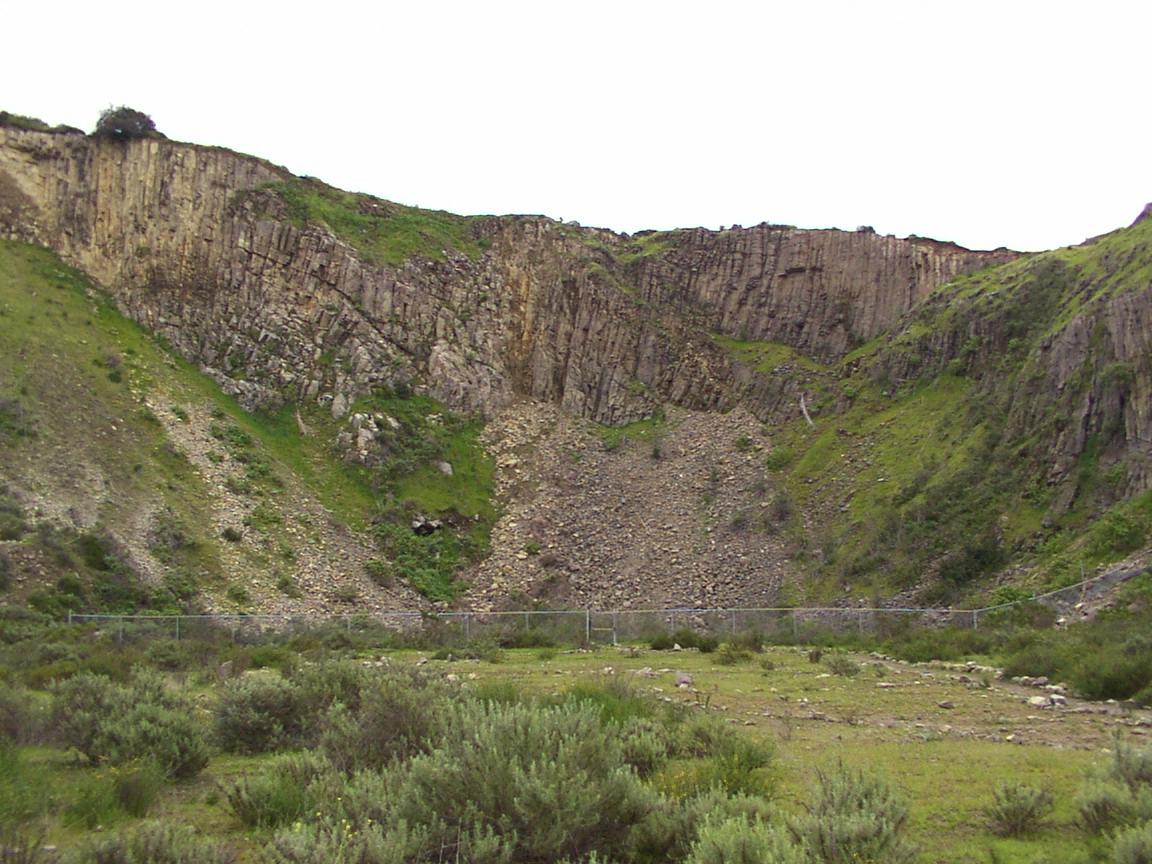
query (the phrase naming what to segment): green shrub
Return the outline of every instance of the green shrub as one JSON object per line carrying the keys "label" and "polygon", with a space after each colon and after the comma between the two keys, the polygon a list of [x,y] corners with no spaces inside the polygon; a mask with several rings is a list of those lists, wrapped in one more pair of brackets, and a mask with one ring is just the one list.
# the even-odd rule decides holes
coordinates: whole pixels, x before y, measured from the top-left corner
{"label": "green shrub", "polygon": [[704,653],[710,653],[716,650],[719,643],[717,638],[708,634],[703,634],[687,628],[682,628],[670,633],[658,634],[649,640],[650,647],[654,650],[672,650],[676,644],[685,649],[695,648]]}
{"label": "green shrub", "polygon": [[841,768],[831,774],[819,773],[816,799],[808,813],[792,822],[790,828],[795,838],[810,848],[816,861],[826,864],[853,864],[873,861],[888,864],[902,864],[913,861],[916,853],[904,838],[908,820],[908,806],[902,798],[893,793],[886,783],[870,775]]}
{"label": "green shrub", "polygon": [[195,776],[208,764],[208,751],[203,729],[186,707],[172,708],[154,703],[142,702],[133,705],[124,716],[116,720],[108,718],[105,733],[108,741],[107,758],[113,765],[138,760],[152,760],[170,777],[181,779]]}
{"label": "green shrub", "polygon": [[370,680],[369,672],[356,662],[336,660],[302,666],[292,674],[291,681],[299,688],[305,713],[318,722],[332,705],[339,703],[354,711],[359,708],[362,691]]}
{"label": "green shrub", "polygon": [[768,454],[765,459],[765,465],[769,471],[778,471],[788,466],[792,461],[794,457],[794,453],[790,448],[784,447],[774,447]]}
{"label": "green shrub", "polygon": [[301,742],[307,724],[304,701],[299,687],[277,676],[269,675],[247,675],[228,682],[221,693],[215,720],[215,733],[220,746],[228,752],[247,753],[261,753],[295,746]]}
{"label": "green shrub", "polygon": [[1110,768],[1110,777],[1124,783],[1133,793],[1143,789],[1152,789],[1152,747],[1138,748],[1117,737],[1112,748],[1112,762]]}
{"label": "green shrub", "polygon": [[730,643],[726,642],[721,644],[716,652],[715,662],[722,665],[737,665],[741,663],[748,662],[751,658],[751,653],[735,646]]}
{"label": "green shrub", "polygon": [[194,829],[169,823],[147,822],[131,832],[94,843],[83,850],[75,860],[93,864],[231,864],[232,856],[218,845],[199,836]]}
{"label": "green shrub", "polygon": [[1114,843],[1112,859],[1113,864],[1152,864],[1152,820],[1140,826],[1128,829],[1118,834]]}
{"label": "green shrub", "polygon": [[729,640],[729,644],[738,649],[753,653],[760,653],[764,651],[765,639],[764,634],[756,630],[744,630],[733,635]]}
{"label": "green shrub", "polygon": [[606,729],[594,708],[584,705],[543,706],[489,703],[463,705],[453,713],[450,729],[437,749],[410,761],[396,795],[395,820],[411,826],[430,826],[433,819],[449,830],[445,842],[456,836],[456,826],[482,824],[513,843],[516,861],[549,861],[585,856],[594,851],[611,856],[623,847],[630,831],[654,802],[653,795],[624,763],[621,742]]}
{"label": "green shrub", "polygon": [[1096,700],[1116,699],[1123,700],[1133,696],[1152,683],[1152,650],[1145,646],[1133,646],[1132,650],[1126,650],[1125,645],[1103,645],[1098,647],[1087,656],[1080,656],[1072,666],[1068,678],[1077,693],[1085,698]]}
{"label": "green shrub", "polygon": [[1121,782],[1108,778],[1090,777],[1085,782],[1077,796],[1075,803],[1078,824],[1088,832],[1094,834],[1108,834],[1118,828],[1133,825],[1152,818],[1152,788],[1133,790]]}
{"label": "green shrub", "polygon": [[648,777],[666,761],[672,748],[671,737],[666,727],[652,720],[642,717],[633,717],[624,721],[620,726],[619,734],[622,745],[624,761],[634,769],[639,776]]}
{"label": "green shrub", "polygon": [[138,673],[128,687],[117,685],[105,676],[85,673],[65,681],[56,688],[51,725],[56,737],[64,746],[74,747],[92,763],[122,764],[136,760],[153,760],[169,776],[180,778],[195,776],[207,763],[208,755],[203,730],[195,719],[189,705],[166,690],[162,679],[154,674]]}
{"label": "green shrub", "polygon": [[721,820],[710,819],[700,828],[699,835],[687,858],[687,864],[810,864],[811,859],[803,848],[793,841],[787,831],[763,822],[740,817]]}
{"label": "green shrub", "polygon": [[861,670],[860,665],[848,657],[840,654],[833,654],[823,661],[823,664],[828,671],[835,675],[845,677],[855,677]]}
{"label": "green shrub", "polygon": [[331,770],[325,760],[317,754],[303,753],[279,757],[264,774],[243,778],[224,787],[224,794],[228,807],[242,824],[249,827],[273,828],[293,823],[309,812],[314,812],[318,802],[312,787],[314,782]]}
{"label": "green shrub", "polygon": [[717,718],[695,713],[676,728],[674,743],[674,753],[682,757],[701,758],[712,756],[731,746],[731,742],[739,733]]}
{"label": "green shrub", "polygon": [[383,768],[394,760],[401,760],[430,749],[441,730],[440,718],[447,709],[448,703],[440,689],[430,684],[421,688],[405,682],[397,676],[374,682],[361,693],[361,704],[355,713],[338,704],[330,712],[320,745],[322,751],[338,769],[350,773],[358,770]]}
{"label": "green shrub", "polygon": [[685,797],[661,797],[632,833],[624,860],[645,864],[685,860],[704,823],[737,819],[767,823],[775,813],[771,804],[759,796],[729,795],[717,790],[710,790],[701,794]]}
{"label": "green shrub", "polygon": [[997,835],[1007,837],[1016,837],[1034,833],[1041,828],[1052,811],[1054,804],[1052,794],[1048,791],[1020,783],[1005,783],[994,789],[994,801],[985,811],[991,830]]}
{"label": "green shrub", "polygon": [[402,824],[385,828],[377,824],[353,828],[340,824],[297,824],[278,833],[261,859],[266,864],[419,864],[450,861],[471,862],[478,864],[511,864],[510,848],[501,839],[481,830],[462,826],[454,832],[450,843],[433,847],[430,829]]}
{"label": "green shrub", "polygon": [[73,677],[58,685],[54,690],[55,697],[51,722],[55,735],[64,746],[75,748],[90,761],[97,762],[106,755],[104,728],[110,717],[119,717],[127,708],[127,693],[106,676],[84,673]]}
{"label": "green shrub", "polygon": [[97,122],[93,135],[97,137],[125,140],[149,137],[164,137],[156,131],[155,124],[147,114],[125,106],[110,107],[102,112]]}
{"label": "green shrub", "polygon": [[187,642],[181,642],[171,639],[158,639],[149,644],[145,652],[145,657],[149,666],[162,670],[175,671],[186,668],[191,663],[191,648]]}

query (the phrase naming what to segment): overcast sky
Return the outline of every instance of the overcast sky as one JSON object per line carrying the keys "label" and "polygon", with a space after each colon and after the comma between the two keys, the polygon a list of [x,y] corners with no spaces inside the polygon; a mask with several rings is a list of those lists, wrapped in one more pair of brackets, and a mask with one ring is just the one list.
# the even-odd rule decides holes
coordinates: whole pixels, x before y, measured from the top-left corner
{"label": "overcast sky", "polygon": [[1151,3],[969,2],[735,3],[616,2],[324,3],[87,3],[12,3],[3,10],[4,47],[0,57],[0,108],[91,129],[103,107],[126,104],[149,113],[167,136],[249,152],[339,186],[410,204],[467,213],[534,213],[627,231],[767,222],[933,236],[976,248],[1052,249],[1130,223],[1152,196]]}

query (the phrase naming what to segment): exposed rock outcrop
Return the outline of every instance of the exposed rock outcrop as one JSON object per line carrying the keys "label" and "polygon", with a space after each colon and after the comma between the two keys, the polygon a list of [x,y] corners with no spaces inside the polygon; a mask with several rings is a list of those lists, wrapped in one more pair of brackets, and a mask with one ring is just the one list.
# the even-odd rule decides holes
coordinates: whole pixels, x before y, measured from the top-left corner
{"label": "exposed rock outcrop", "polygon": [[275,405],[287,398],[328,399],[335,415],[343,414],[354,397],[377,386],[419,380],[456,409],[492,412],[519,395],[555,403],[572,413],[614,424],[638,419],[663,400],[694,409],[730,408],[739,393],[729,359],[709,338],[712,332],[782,342],[829,360],[881,332],[933,288],[955,274],[1009,259],[1013,252],[974,253],[951,245],[858,232],[808,231],[764,225],[749,230],[672,232],[654,251],[633,238],[533,217],[474,218],[468,228],[488,249],[476,259],[448,250],[436,260],[414,255],[398,266],[375,265],[323,227],[297,225],[269,185],[289,180],[287,172],[264,161],[218,149],[151,140],[122,142],[0,128],[0,233],[49,245],[101,281],[130,316],[160,334],[250,406]]}

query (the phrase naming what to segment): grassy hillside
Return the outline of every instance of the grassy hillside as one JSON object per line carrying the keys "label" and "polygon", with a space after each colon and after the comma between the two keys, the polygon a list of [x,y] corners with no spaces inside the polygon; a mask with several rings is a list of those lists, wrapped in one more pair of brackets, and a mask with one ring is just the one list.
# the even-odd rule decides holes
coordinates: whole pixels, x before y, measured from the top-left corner
{"label": "grassy hillside", "polygon": [[[389,587],[408,585],[439,600],[454,597],[456,569],[484,549],[492,520],[491,467],[477,445],[478,425],[456,417],[429,398],[383,394],[365,405],[399,419],[384,468],[370,469],[347,463],[332,445],[342,427],[316,406],[288,406],[276,415],[250,416],[208,379],[117,312],[87,280],[44,249],[3,241],[0,252],[0,579],[8,602],[27,602],[48,612],[183,608],[209,601],[214,608],[248,609],[300,597],[295,575],[307,547],[344,538],[390,568]],[[394,567],[395,550],[378,536],[412,511],[457,519],[465,528],[449,527],[436,538],[407,540],[404,565]],[[334,580],[366,576],[335,571],[348,566],[337,549],[329,549]],[[451,478],[433,471],[431,462],[447,458],[457,469]],[[439,555],[444,545],[455,548],[455,556]],[[348,599],[353,588],[332,588]]]}
{"label": "grassy hillside", "polygon": [[295,178],[270,186],[266,188],[287,206],[287,216],[296,226],[321,225],[355,248],[366,261],[398,267],[415,255],[439,261],[450,250],[476,260],[487,247],[487,241],[476,237],[472,229],[477,220],[441,211],[433,211],[389,202],[366,195],[342,191],[314,179]]}
{"label": "grassy hillside", "polygon": [[[799,420],[773,431],[777,444],[767,462],[799,515],[791,525],[806,567],[823,580],[816,593],[883,596],[927,583],[919,598],[926,602],[950,602],[987,587],[983,577],[1015,564],[1029,565],[1029,587],[1054,587],[1076,581],[1082,571],[1119,558],[1145,545],[1152,534],[1152,496],[1137,481],[1138,442],[1130,441],[1123,414],[1149,376],[1147,355],[1121,358],[1108,321],[1110,300],[1148,293],[1152,284],[1152,222],[1146,221],[1081,246],[1037,255],[958,279],[939,288],[890,335],[863,346],[832,368],[819,365],[778,344],[716,340],[739,362],[760,376],[791,375],[807,389],[816,427]],[[1089,334],[1069,370],[1055,348],[1074,327]],[[1066,431],[1080,422],[1087,431],[1081,446]]]}

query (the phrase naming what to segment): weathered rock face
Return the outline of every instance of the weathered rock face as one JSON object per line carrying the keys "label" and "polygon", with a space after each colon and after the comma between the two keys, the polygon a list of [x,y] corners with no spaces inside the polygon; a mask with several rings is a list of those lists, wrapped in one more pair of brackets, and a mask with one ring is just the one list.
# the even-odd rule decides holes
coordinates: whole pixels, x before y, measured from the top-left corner
{"label": "weathered rock face", "polygon": [[1018,254],[1003,249],[992,252],[973,252],[949,243],[917,238],[903,240],[866,231],[806,230],[765,224],[746,229],[712,232],[701,229],[673,233],[667,254],[646,260],[638,267],[637,279],[647,299],[656,304],[693,308],[705,317],[711,330],[744,340],[782,342],[816,358],[829,362],[888,330],[900,317],[937,287],[959,274],[1015,259]]}
{"label": "weathered rock face", "polygon": [[811,231],[768,226],[719,232],[678,231],[657,251],[635,254],[632,238],[531,217],[475,219],[470,228],[489,248],[478,260],[448,252],[441,261],[413,257],[400,267],[374,266],[325,229],[292,225],[282,201],[263,187],[289,178],[283,168],[224,150],[152,140],[123,142],[0,128],[0,234],[49,245],[105,284],[128,315],[166,338],[250,407],[275,405],[288,398],[323,399],[342,415],[356,396],[377,386],[418,379],[454,408],[492,412],[518,394],[556,403],[569,412],[612,424],[643,417],[658,400],[698,409],[731,407],[742,389],[727,356],[712,343],[710,333],[782,342],[827,360],[882,332],[927,293],[953,275],[1012,258],[1010,252],[974,253],[947,244],[876,236],[869,232]]}

